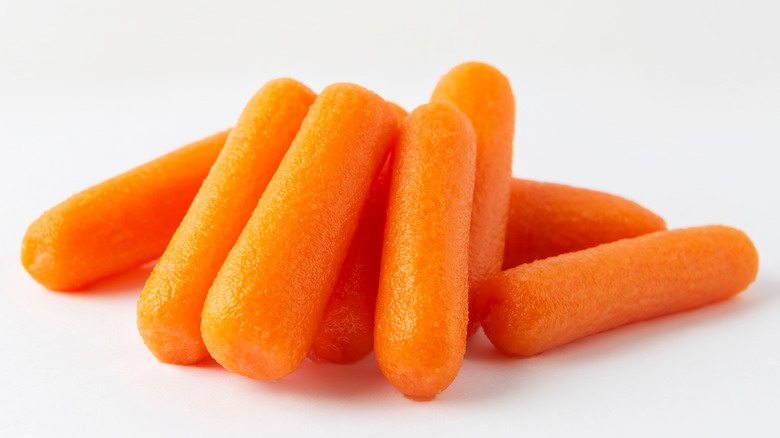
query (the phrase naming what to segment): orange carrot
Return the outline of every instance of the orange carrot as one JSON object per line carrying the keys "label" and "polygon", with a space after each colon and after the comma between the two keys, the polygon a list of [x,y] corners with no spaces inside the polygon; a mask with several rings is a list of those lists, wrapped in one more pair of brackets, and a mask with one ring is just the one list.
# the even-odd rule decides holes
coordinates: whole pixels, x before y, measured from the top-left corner
{"label": "orange carrot", "polygon": [[416,109],[406,118],[392,161],[392,175],[381,260],[381,269],[376,308],[375,343],[376,357],[383,373],[394,386],[407,396],[414,399],[430,399],[448,387],[459,372],[466,346],[468,307],[468,241],[475,170],[476,138],[468,118],[451,104],[442,102],[424,105]]}
{"label": "orange carrot", "polygon": [[188,145],[80,192],[46,212],[30,225],[23,239],[21,255],[22,264],[33,278],[48,289],[62,291],[80,290],[97,281],[141,265],[160,256],[225,142],[228,130]]}
{"label": "orange carrot", "polygon": [[408,113],[404,108],[397,104],[393,102],[388,102],[388,103],[392,108],[395,113],[397,120],[398,125],[400,126],[403,122],[403,121],[408,114]]}
{"label": "orange carrot", "polygon": [[335,286],[325,308],[312,345],[313,358],[338,363],[348,363],[357,361],[372,351],[373,343],[374,314],[379,276],[381,251],[390,176],[386,165],[373,184],[361,215],[359,224],[342,266]]}
{"label": "orange carrot", "polygon": [[[136,267],[160,257],[163,253],[225,143],[230,131],[226,130],[160,157],[79,193],[45,213],[29,227],[23,241],[21,258],[25,268],[34,279],[49,289],[63,291],[76,291],[87,287],[97,281]],[[399,106],[390,102],[401,120],[407,113]]]}
{"label": "orange carrot", "polygon": [[335,84],[326,88],[314,102],[296,137],[209,291],[203,310],[201,328],[203,339],[210,354],[228,370],[257,379],[278,379],[290,373],[302,362],[311,346],[316,329],[345,257],[371,184],[397,135],[396,118],[392,107],[374,93],[352,84]]}
{"label": "orange carrot", "polygon": [[200,336],[200,316],[207,293],[218,271],[238,237],[293,139],[315,97],[314,93],[302,84],[291,79],[280,79],[269,82],[259,90],[246,106],[218,158],[163,255],[148,280],[138,301],[137,312],[138,328],[146,345],[159,360],[166,363],[185,364],[196,363],[208,354]]}
{"label": "orange carrot", "polygon": [[669,231],[661,231],[537,261],[502,272],[498,277],[485,283],[479,291],[478,309],[484,331],[493,344],[508,355],[531,356],[580,338],[629,323],[687,310],[729,298],[744,290],[756,277],[758,269],[758,253],[750,240],[742,231],[722,226],[707,226]]}
{"label": "orange carrot", "polygon": [[536,260],[592,247],[597,245],[666,229],[665,221],[654,213],[633,202],[620,197],[601,192],[558,184],[538,182],[514,178],[511,183],[511,198],[503,267],[507,269]]}
{"label": "orange carrot", "polygon": [[[431,101],[447,101],[454,104],[467,115],[473,125],[477,140],[476,174],[470,230],[469,259],[469,284],[472,289],[483,281],[498,274],[502,266],[510,197],[511,164],[512,160],[515,104],[510,84],[506,77],[492,66],[475,62],[468,62],[455,67],[442,77],[435,89]],[[474,310],[475,295],[471,292],[469,302],[469,333],[474,334],[479,323]]]}
{"label": "orange carrot", "polygon": [[[312,347],[313,358],[338,363],[347,363],[354,362],[362,358],[373,350],[373,337],[375,307],[378,284],[382,242],[390,178],[388,159],[376,180],[372,184],[368,198],[362,211],[360,221],[339,274],[338,279],[326,307],[316,333]],[[408,114],[403,108],[389,101],[396,114],[400,125]]]}
{"label": "orange carrot", "polygon": [[[535,260],[591,247],[604,243],[667,229],[663,219],[631,201],[605,193],[558,184],[538,182],[513,178],[510,211],[505,250],[505,269]],[[382,233],[387,186],[382,193],[377,185],[389,183],[389,175],[385,181],[376,181],[366,205],[359,227],[336,286],[324,313],[313,347],[314,357],[337,363],[354,362],[369,353],[373,347],[373,327]]]}

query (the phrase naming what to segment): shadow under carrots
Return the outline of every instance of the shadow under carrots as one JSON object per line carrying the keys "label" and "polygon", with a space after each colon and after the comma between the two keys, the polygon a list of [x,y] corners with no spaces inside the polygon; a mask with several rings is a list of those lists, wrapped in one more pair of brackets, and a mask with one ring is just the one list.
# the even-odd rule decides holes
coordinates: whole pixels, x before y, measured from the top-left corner
{"label": "shadow under carrots", "polygon": [[132,294],[139,295],[152,271],[157,262],[156,260],[138,267],[99,281],[89,286],[82,291],[73,293],[84,297],[99,296]]}
{"label": "shadow under carrots", "polygon": [[[581,339],[526,359],[509,357],[494,348],[481,330],[469,340],[462,371],[450,388],[436,398],[436,404],[460,404],[482,399],[500,398],[502,393],[522,391],[523,386],[527,384],[527,372],[561,373],[574,372],[575,367],[585,366],[620,355],[631,354],[693,331],[704,331],[721,324],[738,325],[764,313],[775,310],[780,299],[780,279],[760,275],[756,282],[741,294],[731,299],[689,311],[631,324]],[[253,390],[273,393],[283,397],[323,399],[345,404],[398,402],[409,403],[382,375],[373,353],[354,364],[340,365],[306,359],[299,369],[283,379],[271,382],[251,382]],[[74,298],[111,295],[119,297],[140,293],[154,266],[153,262],[93,285],[81,294],[73,294]],[[227,372],[211,357],[191,366],[190,370],[203,376]]]}
{"label": "shadow under carrots", "polygon": [[207,357],[201,361],[197,363],[185,366],[198,369],[211,369],[223,371],[227,371],[215,360],[208,354]]}
{"label": "shadow under carrots", "polygon": [[[559,373],[591,361],[608,360],[610,356],[648,347],[691,330],[706,330],[708,325],[730,320],[732,324],[763,309],[780,297],[780,280],[760,277],[748,290],[734,298],[697,309],[628,325],[584,338],[529,358],[512,358],[496,350],[480,330],[470,339],[461,373],[450,388],[435,398],[437,404],[470,403],[475,400],[502,397],[498,393],[519,391],[524,384],[524,374],[528,367],[536,369],[553,367]],[[278,381],[256,383],[256,390],[276,393],[281,396],[325,399],[349,404],[371,402],[406,401],[400,393],[383,377],[373,353],[355,364],[344,365],[307,360],[292,374]],[[194,367],[222,372],[226,371],[210,358]]]}
{"label": "shadow under carrots", "polygon": [[303,396],[307,398],[340,399],[352,402],[383,397],[395,390],[385,379],[380,370],[372,353],[358,362],[351,364],[336,364],[311,360],[307,358],[297,370],[280,381],[260,382],[259,390],[289,395],[293,394]]}
{"label": "shadow under carrots", "polygon": [[521,361],[539,357],[554,359],[571,360],[575,363],[603,357],[613,352],[622,354],[627,351],[645,348],[649,345],[681,334],[689,330],[706,330],[707,324],[716,324],[734,318],[743,318],[750,314],[760,311],[780,298],[780,281],[772,278],[759,277],[747,290],[732,298],[694,309],[628,324],[582,338],[544,352],[530,358],[511,357],[499,352],[491,346],[479,345],[466,354],[466,359],[486,362],[506,360],[511,361]]}

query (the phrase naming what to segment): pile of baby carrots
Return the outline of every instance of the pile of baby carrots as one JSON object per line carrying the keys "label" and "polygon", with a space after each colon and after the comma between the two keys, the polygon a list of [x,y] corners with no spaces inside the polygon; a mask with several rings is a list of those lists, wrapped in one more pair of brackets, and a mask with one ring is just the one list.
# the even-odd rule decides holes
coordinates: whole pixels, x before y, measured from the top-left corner
{"label": "pile of baby carrots", "polygon": [[613,195],[568,186],[511,178],[515,103],[508,78],[492,66],[472,61],[455,67],[440,79],[429,102],[409,113],[358,85],[337,82],[317,94],[292,78],[268,81],[248,102],[234,128],[183,147],[79,193],[51,209],[30,225],[22,243],[22,263],[34,279],[51,290],[74,291],[159,258],[137,302],[137,325],[146,347],[163,363],[192,364],[210,356],[228,370],[254,379],[277,380],[293,372],[308,357],[336,363],[353,363],[373,351],[384,376],[409,399],[431,399],[451,385],[461,365],[469,336],[481,326],[493,345],[509,355],[530,356],[589,335],[626,324],[722,301],[746,289],[758,273],[758,255],[750,239],[741,231],[721,225],[667,231],[664,219],[635,203]]}

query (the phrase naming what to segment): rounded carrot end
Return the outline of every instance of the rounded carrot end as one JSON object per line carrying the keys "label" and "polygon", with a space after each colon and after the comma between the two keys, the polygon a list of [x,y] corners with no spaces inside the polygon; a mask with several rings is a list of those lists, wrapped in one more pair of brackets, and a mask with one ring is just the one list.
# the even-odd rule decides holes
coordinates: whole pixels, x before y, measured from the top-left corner
{"label": "rounded carrot end", "polygon": [[317,327],[359,221],[362,205],[397,133],[397,120],[394,111],[380,96],[356,84],[338,83],[325,88],[311,106],[284,158],[208,291],[201,317],[201,333],[207,349],[215,360],[229,370],[252,378],[264,380],[280,379],[294,371],[310,351]]}
{"label": "rounded carrot end", "polygon": [[483,284],[478,292],[478,311],[486,335],[499,350],[513,356],[532,356],[581,338],[631,323],[693,309],[730,298],[744,291],[756,278],[758,271],[758,254],[751,240],[741,231],[726,226],[705,226],[669,231],[659,231],[533,262],[510,269]]}
{"label": "rounded carrot end", "polygon": [[32,223],[28,228],[22,240],[21,253],[21,264],[34,280],[48,288],[47,281],[48,276],[46,268],[51,265],[51,255],[45,250],[45,246],[41,241],[43,236],[38,225],[40,219]]}
{"label": "rounded carrot end", "polygon": [[193,334],[192,328],[177,326],[172,318],[168,318],[159,312],[155,312],[152,306],[145,305],[146,301],[139,301],[137,309],[137,327],[145,345],[160,362],[168,364],[185,365],[196,364],[209,356],[208,352],[200,336],[199,330]]}
{"label": "rounded carrot end", "polygon": [[[186,333],[173,333],[172,331],[151,333],[143,330],[142,334],[145,344],[159,362],[167,364],[180,365],[188,365],[197,364],[209,356],[208,352],[200,339],[195,340],[186,335]],[[175,345],[171,344],[175,341]]]}
{"label": "rounded carrot end", "polygon": [[[441,77],[432,93],[431,102],[450,102],[459,108],[469,119],[476,135],[476,170],[473,194],[473,206],[470,227],[469,252],[469,285],[472,290],[484,281],[498,274],[503,264],[510,196],[511,165],[512,161],[515,118],[515,98],[509,81],[503,73],[493,66],[479,62],[466,62],[453,68]],[[468,335],[475,333],[479,326],[474,307],[475,298],[471,292],[469,299],[469,316]]]}
{"label": "rounded carrot end", "polygon": [[161,361],[171,363],[190,363],[198,361],[208,354],[201,338],[201,316],[208,291],[247,222],[293,140],[315,97],[314,93],[302,83],[288,78],[270,80],[255,93],[244,108],[234,128],[228,136],[221,151],[168,244],[166,249],[149,278],[138,300],[138,326],[145,343]]}
{"label": "rounded carrot end", "polygon": [[22,240],[21,263],[34,279],[48,289],[67,292],[82,290],[93,283],[144,264],[160,256],[217,156],[228,135],[225,131],[185,146],[77,193],[47,211],[31,224]]}
{"label": "rounded carrot end", "polygon": [[87,283],[78,280],[79,276],[68,273],[79,268],[66,266],[62,263],[67,260],[73,260],[73,258],[58,257],[57,240],[58,232],[56,216],[46,212],[29,226],[22,240],[21,255],[21,263],[30,276],[37,282],[49,290],[60,292],[74,292],[84,287]]}
{"label": "rounded carrot end", "polygon": [[244,337],[235,329],[231,330],[221,323],[204,316],[202,331],[203,340],[210,355],[224,368],[234,373],[257,380],[278,380],[290,374],[302,363],[306,356],[306,351],[300,358],[291,358],[288,353],[274,354],[278,349],[273,346],[267,346],[260,341],[254,340]]}
{"label": "rounded carrot end", "polygon": [[418,107],[406,118],[393,156],[391,184],[382,252],[381,269],[375,316],[374,344],[377,361],[383,374],[399,391],[411,398],[430,398],[446,389],[457,376],[465,353],[468,310],[468,248],[476,153],[476,137],[470,121],[456,106],[448,102],[435,102]]}
{"label": "rounded carrot end", "polygon": [[[431,97],[431,101],[448,101],[456,104],[470,119],[478,136],[478,143],[492,143],[494,138],[501,138],[504,143],[508,137],[510,145],[514,130],[515,116],[515,100],[511,85],[507,77],[498,69],[488,64],[480,62],[467,62],[454,67],[443,76],[437,84]],[[511,160],[511,151],[504,151],[509,154]]]}
{"label": "rounded carrot end", "polygon": [[510,91],[507,95],[512,96],[511,89],[508,78],[497,68],[487,63],[476,61],[469,61],[458,65],[450,69],[440,80],[433,94],[432,100],[439,100],[448,91],[452,92],[459,87],[468,87],[477,84],[482,87],[488,84],[498,87],[505,88]]}
{"label": "rounded carrot end", "polygon": [[742,280],[741,284],[736,284],[733,288],[732,297],[747,289],[749,285],[755,281],[758,275],[760,262],[759,255],[756,246],[746,233],[738,229],[720,225],[716,226],[710,226],[713,230],[717,230],[725,236],[730,235],[730,238],[732,250],[727,255],[729,259],[729,264],[735,266],[734,271],[735,271],[734,278]]}
{"label": "rounded carrot end", "polygon": [[450,386],[456,377],[461,366],[462,356],[461,351],[453,351],[453,356],[460,358],[454,360],[450,357],[405,357],[401,355],[390,357],[377,349],[377,360],[380,364],[381,371],[392,385],[408,398],[415,400],[431,400]]}
{"label": "rounded carrot end", "polygon": [[[475,305],[480,323],[486,336],[499,351],[511,357],[532,357],[542,352],[534,342],[539,336],[544,337],[545,328],[541,322],[544,318],[547,306],[544,302],[540,302],[535,294],[523,294],[524,290],[533,290],[533,286],[521,284],[514,279],[522,276],[517,273],[512,277],[503,273],[497,277],[483,283],[477,292],[478,297]],[[507,321],[511,321],[512,331],[506,328]],[[536,336],[517,336],[518,333],[528,334],[532,333]],[[520,270],[522,266],[514,269]]]}
{"label": "rounded carrot end", "polygon": [[653,231],[667,230],[668,228],[667,224],[664,218],[656,214],[651,212],[650,218],[651,218],[648,222],[647,227]]}
{"label": "rounded carrot end", "polygon": [[[229,371],[257,380],[278,380],[292,373],[304,360],[309,350],[301,336],[295,336],[292,332],[274,331],[273,319],[279,315],[275,313],[264,316],[262,322],[268,322],[268,325],[259,327],[252,323],[256,319],[255,310],[241,307],[252,300],[241,293],[235,293],[240,288],[234,282],[241,282],[240,273],[229,270],[225,273],[221,272],[222,278],[218,278],[209,290],[202,312],[200,327],[201,338],[208,352],[214,360]],[[229,259],[225,266],[230,264]]]}

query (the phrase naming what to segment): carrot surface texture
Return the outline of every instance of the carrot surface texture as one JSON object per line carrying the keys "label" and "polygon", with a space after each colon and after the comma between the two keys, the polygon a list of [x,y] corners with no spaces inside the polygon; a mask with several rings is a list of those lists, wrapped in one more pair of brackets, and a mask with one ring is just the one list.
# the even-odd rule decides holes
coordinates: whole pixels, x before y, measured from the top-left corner
{"label": "carrot surface texture", "polygon": [[[505,269],[525,263],[610,242],[666,229],[664,219],[633,202],[611,194],[559,184],[539,182],[514,178],[512,182],[511,200],[505,251]],[[381,175],[375,182],[363,213],[359,227],[341,271],[337,285],[326,307],[313,347],[313,357],[331,362],[346,363],[357,361],[373,350],[374,311],[377,289],[385,209],[390,176]]]}
{"label": "carrot surface texture", "polygon": [[[476,62],[470,62],[456,66],[441,78],[434,91],[431,102],[446,101],[454,104],[467,115],[473,126],[477,140],[476,172],[470,233],[469,254],[469,284],[472,289],[485,280],[498,274],[502,267],[510,198],[510,187],[515,116],[515,101],[509,81],[500,71],[489,65]],[[469,302],[469,334],[474,334],[479,324],[474,305],[475,294],[471,292]]]}
{"label": "carrot surface texture", "polygon": [[305,85],[291,79],[277,79],[269,82],[258,91],[246,106],[220,154],[167,248],[148,279],[138,301],[137,310],[137,326],[147,347],[162,363],[189,364],[199,361],[208,355],[200,333],[201,312],[207,293],[218,271],[255,208],[267,184],[296,134],[315,96]]}
{"label": "carrot surface texture", "polygon": [[21,260],[24,267],[35,280],[48,289],[60,291],[74,291],[82,289],[97,281],[139,266],[160,256],[188,208],[228,136],[227,130],[176,150],[76,194],[46,212],[29,226],[22,243]]}
{"label": "carrot surface texture", "polygon": [[479,292],[478,308],[483,328],[487,336],[498,349],[509,355],[531,356],[580,338],[630,323],[695,308],[731,297],[744,290],[755,280],[758,269],[758,255],[752,242],[742,231],[723,226],[706,226],[668,231],[661,231],[537,261],[502,272],[498,277],[485,283]]}
{"label": "carrot surface texture", "polygon": [[324,311],[313,342],[312,349],[314,359],[338,363],[349,363],[357,361],[365,356],[373,350],[374,315],[379,276],[381,251],[390,178],[387,165],[373,183],[356,232],[339,273],[338,279]]}
{"label": "carrot surface texture", "polygon": [[388,103],[392,108],[396,115],[396,117],[398,125],[402,125],[403,121],[408,114],[408,112],[401,106],[393,102],[388,101]]}
{"label": "carrot surface texture", "polygon": [[392,160],[392,174],[381,260],[380,279],[376,306],[375,347],[377,360],[383,373],[392,384],[410,399],[431,399],[449,386],[459,372],[466,346],[468,309],[468,244],[476,158],[476,138],[468,118],[452,104],[434,103],[420,106],[406,118]]}
{"label": "carrot surface texture", "polygon": [[[390,178],[389,167],[390,156],[372,185],[368,197],[362,211],[360,221],[339,274],[336,284],[327,304],[316,333],[312,347],[313,358],[336,363],[349,363],[357,361],[365,356],[373,350],[373,337],[375,307],[381,258],[381,252]],[[403,108],[389,101],[395,112],[400,125],[408,114]]]}
{"label": "carrot surface texture", "polygon": [[665,221],[657,215],[636,203],[611,194],[559,184],[539,182],[514,178],[511,183],[511,197],[503,266],[505,270],[522,264],[557,255],[584,249],[625,238],[629,238],[666,229]]}
{"label": "carrot surface texture", "polygon": [[256,379],[279,379],[294,371],[302,362],[311,346],[317,327],[346,255],[371,185],[397,135],[396,116],[391,106],[376,94],[354,84],[334,84],[324,89],[312,105],[297,135],[210,289],[203,310],[201,328],[206,347],[214,359],[229,370]]}

